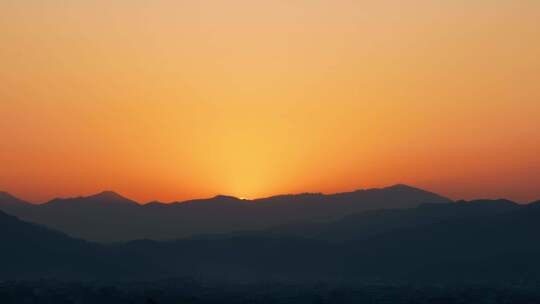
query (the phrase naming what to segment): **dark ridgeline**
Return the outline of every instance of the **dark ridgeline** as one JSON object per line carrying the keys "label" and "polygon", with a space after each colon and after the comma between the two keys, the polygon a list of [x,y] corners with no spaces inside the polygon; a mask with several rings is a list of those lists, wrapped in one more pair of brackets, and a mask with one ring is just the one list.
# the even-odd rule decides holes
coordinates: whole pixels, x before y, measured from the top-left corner
{"label": "dark ridgeline", "polygon": [[[415,208],[372,210],[350,215],[334,221],[314,222],[303,222],[250,231],[207,235],[174,241],[139,240],[108,245],[83,241],[35,224],[28,223],[3,213],[0,217],[2,243],[9,244],[1,254],[4,272],[0,274],[5,280],[16,277],[38,278],[43,277],[106,278],[113,279],[158,278],[193,276],[234,281],[271,279],[303,282],[322,279],[396,282],[429,281],[495,281],[508,282],[535,281],[540,278],[540,264],[537,258],[540,248],[536,232],[540,230],[540,204],[520,205],[504,200],[443,203],[425,203]],[[118,208],[128,206],[138,206],[112,193],[104,193],[96,196],[68,201],[56,200],[40,208],[70,208],[73,203],[79,208],[90,206],[93,212],[102,208]],[[205,217],[214,207],[216,216],[220,211],[218,200],[225,206],[245,203],[232,198],[219,197],[214,200],[194,201],[184,205],[192,210],[200,208]],[[273,198],[276,202],[259,202],[256,204],[282,204],[280,198]],[[115,203],[102,203],[113,198]]]}
{"label": "dark ridgeline", "polygon": [[29,203],[15,197],[7,192],[1,191],[0,192],[0,206],[3,208],[15,208],[24,206],[29,205]]}
{"label": "dark ridgeline", "polygon": [[[68,200],[56,200],[35,209],[20,202],[9,206],[22,209],[55,212],[86,209],[95,217],[101,209],[124,217],[126,208],[175,212],[185,211],[191,216],[238,217],[254,214],[239,212],[260,204],[275,216],[288,212],[303,212],[313,206],[312,217],[302,217],[296,222],[291,217],[277,225],[244,231],[202,235],[172,241],[138,240],[108,244],[88,242],[0,212],[0,242],[5,245],[0,252],[0,281],[25,279],[27,283],[0,283],[0,303],[19,303],[4,300],[18,292],[35,294],[36,286],[52,284],[52,291],[62,287],[65,292],[100,300],[64,303],[103,303],[114,298],[120,303],[144,303],[149,300],[158,303],[220,303],[218,299],[231,303],[380,303],[481,303],[489,293],[491,303],[537,303],[540,298],[540,246],[537,233],[540,229],[540,202],[522,205],[505,200],[484,200],[451,202],[432,194],[404,186],[398,186],[385,189],[331,196],[316,195],[284,196],[250,202],[224,196],[169,206],[158,204],[140,206],[111,192],[106,192],[95,196]],[[378,210],[364,200],[357,203],[370,206],[369,210],[357,212],[349,204],[350,197],[360,193],[364,197],[394,198],[393,204],[400,203],[396,196],[416,193],[422,200],[407,207],[392,208],[385,204]],[[327,197],[334,198],[339,210],[327,217],[319,217],[324,204],[334,204]],[[88,282],[67,287],[60,281],[30,281],[48,279]],[[150,282],[145,287],[135,288],[140,281]],[[430,203],[423,200],[430,197],[441,200]],[[48,295],[42,288],[37,298]],[[94,286],[115,286],[112,290]],[[144,288],[151,294],[140,294]]]}
{"label": "dark ridgeline", "polygon": [[4,200],[0,195],[0,209],[24,220],[45,225],[64,232],[72,236],[94,241],[122,241],[145,238],[158,240],[177,239],[201,234],[224,233],[246,230],[255,230],[308,221],[323,221],[336,220],[342,217],[364,211],[385,208],[411,208],[423,203],[448,203],[449,199],[429,192],[403,185],[398,185],[387,188],[363,190],[347,193],[329,195],[315,194],[285,195],[249,201],[227,196],[217,196],[211,199],[195,200],[179,203],[166,204],[155,202],[142,205],[109,191],[92,196],[66,199],[56,199],[41,205],[34,205],[12,199]]}

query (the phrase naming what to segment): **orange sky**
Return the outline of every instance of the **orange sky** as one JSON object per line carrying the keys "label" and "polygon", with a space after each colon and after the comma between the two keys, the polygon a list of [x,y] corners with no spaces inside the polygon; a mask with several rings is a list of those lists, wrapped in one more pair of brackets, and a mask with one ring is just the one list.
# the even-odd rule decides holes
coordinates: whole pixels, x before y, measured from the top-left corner
{"label": "orange sky", "polygon": [[141,201],[157,199],[167,201],[210,196],[221,193],[250,198],[290,192],[335,192],[404,182],[456,198],[505,197],[526,202],[540,197],[540,0],[413,0],[409,1],[303,0],[211,0],[114,0],[4,0],[0,2],[0,188],[36,203],[57,196],[70,196],[112,189]]}

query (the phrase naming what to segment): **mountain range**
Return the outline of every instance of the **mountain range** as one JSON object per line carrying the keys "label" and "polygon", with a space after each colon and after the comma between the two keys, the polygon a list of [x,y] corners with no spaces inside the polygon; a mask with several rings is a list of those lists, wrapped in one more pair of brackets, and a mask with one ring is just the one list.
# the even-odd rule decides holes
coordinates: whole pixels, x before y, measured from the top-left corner
{"label": "mountain range", "polygon": [[415,208],[366,211],[334,221],[290,225],[255,231],[225,233],[168,241],[137,240],[107,244],[84,241],[39,225],[24,221],[0,211],[0,242],[6,245],[0,253],[0,279],[31,279],[42,278],[92,280],[150,280],[174,277],[188,277],[235,282],[273,280],[289,282],[328,281],[404,283],[476,283],[480,282],[505,283],[540,282],[540,244],[537,240],[537,233],[540,229],[540,202],[522,205],[503,200],[478,200],[478,201],[423,204]]}
{"label": "mountain range", "polygon": [[204,234],[227,233],[237,231],[269,229],[269,228],[316,221],[332,221],[350,215],[369,210],[405,208],[412,208],[424,203],[450,203],[450,199],[427,191],[404,185],[396,185],[387,188],[362,190],[351,192],[327,195],[315,193],[292,195],[283,195],[253,200],[244,200],[229,196],[217,196],[212,198],[170,203],[153,202],[142,205],[113,192],[107,191],[91,196],[62,199],[55,199],[43,204],[31,204],[18,199],[4,192],[0,194],[0,209],[23,220],[43,225],[66,233],[71,236],[93,241],[111,242],[139,239],[168,240],[189,237]]}
{"label": "mountain range", "polygon": [[[271,198],[258,201],[244,201],[229,197],[219,197],[173,205],[151,204],[142,206],[108,191],[95,196],[63,200],[55,200],[40,206],[28,206],[23,202],[15,200],[3,193],[4,204],[43,212],[86,211],[97,217],[104,210],[110,215],[126,216],[125,210],[159,210],[165,213],[182,211],[195,216],[233,219],[257,213],[248,208],[260,204],[274,216],[292,212],[287,219],[274,226],[270,220],[263,225],[245,225],[245,230],[228,230],[190,236],[167,241],[143,239],[110,243],[103,243],[84,240],[0,211],[0,242],[5,245],[0,253],[0,280],[52,278],[86,280],[155,280],[174,277],[186,277],[234,282],[258,281],[305,282],[330,281],[404,283],[507,283],[540,282],[540,243],[536,234],[540,229],[540,202],[522,205],[506,200],[482,200],[453,202],[436,195],[406,186],[397,186],[389,188],[334,195],[311,194]],[[382,208],[374,208],[375,201],[349,201],[349,197],[396,198],[391,202],[381,203]],[[293,215],[309,209],[312,204],[315,211],[295,221]],[[396,199],[412,193],[421,199],[416,204],[407,198]],[[353,208],[354,204],[364,204],[364,211]],[[329,210],[334,212],[325,217],[320,215]],[[428,198],[440,200],[433,202],[423,202]],[[324,204],[335,205],[333,209]]]}

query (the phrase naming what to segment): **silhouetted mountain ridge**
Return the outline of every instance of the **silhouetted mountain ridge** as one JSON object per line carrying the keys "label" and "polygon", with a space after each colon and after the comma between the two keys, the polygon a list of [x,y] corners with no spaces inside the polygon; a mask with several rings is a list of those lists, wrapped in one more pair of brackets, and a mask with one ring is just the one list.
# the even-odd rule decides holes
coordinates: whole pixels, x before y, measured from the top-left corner
{"label": "silhouetted mountain ridge", "polygon": [[466,282],[515,283],[526,281],[540,283],[540,244],[537,240],[537,232],[540,228],[540,210],[532,206],[514,204],[508,201],[480,200],[470,202],[423,205],[415,208],[403,209],[371,210],[330,222],[285,227],[284,231],[255,231],[248,233],[219,235],[212,238],[195,238],[173,241],[140,240],[109,245],[84,242],[33,224],[26,223],[0,212],[0,243],[9,244],[0,254],[0,278],[39,278],[43,277],[62,278],[80,278],[148,280],[172,277],[193,277],[231,282],[278,280],[305,282],[316,282],[322,280],[412,283]]}
{"label": "silhouetted mountain ridge", "polygon": [[9,193],[4,191],[0,191],[0,204],[5,205],[25,205],[29,204],[29,203],[14,196]]}
{"label": "silhouetted mountain ridge", "polygon": [[[491,216],[521,209],[526,207],[507,200],[477,200],[473,201],[463,201],[452,203],[435,204],[431,203],[420,204],[417,208],[403,209],[386,209],[372,210],[350,215],[335,221],[317,221],[291,224],[260,231],[247,231],[234,233],[235,236],[250,235],[262,235],[276,237],[298,237],[329,241],[339,241],[364,240],[379,235],[416,226],[432,224],[453,220],[460,220],[472,217],[485,216]],[[206,235],[205,238],[218,238],[223,236],[219,235]]]}
{"label": "silhouetted mountain ridge", "polygon": [[134,201],[124,197],[117,193],[112,191],[104,191],[97,194],[88,196],[83,196],[71,198],[60,198],[54,199],[42,205],[48,206],[55,205],[60,205],[71,206],[79,204],[98,204],[121,205],[126,205],[137,206],[138,203]]}
{"label": "silhouetted mountain ridge", "polygon": [[324,221],[337,220],[345,216],[369,210],[389,208],[413,208],[423,203],[447,203],[452,201],[431,192],[404,185],[397,185],[388,188],[360,190],[352,192],[333,194],[309,194],[285,195],[253,200],[242,200],[236,197],[220,195],[212,198],[165,204],[157,202],[145,205],[140,205],[133,201],[111,191],[106,191],[92,196],[60,199],[55,199],[45,204],[11,207],[0,203],[0,208],[25,220],[45,225],[77,237],[90,240],[107,241],[122,241],[136,239],[153,239],[157,240],[182,238],[196,235],[260,229],[309,221]]}

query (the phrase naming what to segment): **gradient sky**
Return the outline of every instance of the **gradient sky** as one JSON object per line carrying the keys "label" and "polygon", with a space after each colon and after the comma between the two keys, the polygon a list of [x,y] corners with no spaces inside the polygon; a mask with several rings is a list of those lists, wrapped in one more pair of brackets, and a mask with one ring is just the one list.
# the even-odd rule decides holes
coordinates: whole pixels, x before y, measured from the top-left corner
{"label": "gradient sky", "polygon": [[416,185],[455,198],[505,197],[521,201],[540,199],[540,0],[373,0],[226,0],[152,0],[1,0],[0,13],[0,188],[37,203],[54,197],[89,194],[110,188],[140,201],[159,200],[168,201],[210,196],[220,193],[249,198],[296,192],[335,192],[400,183]]}

